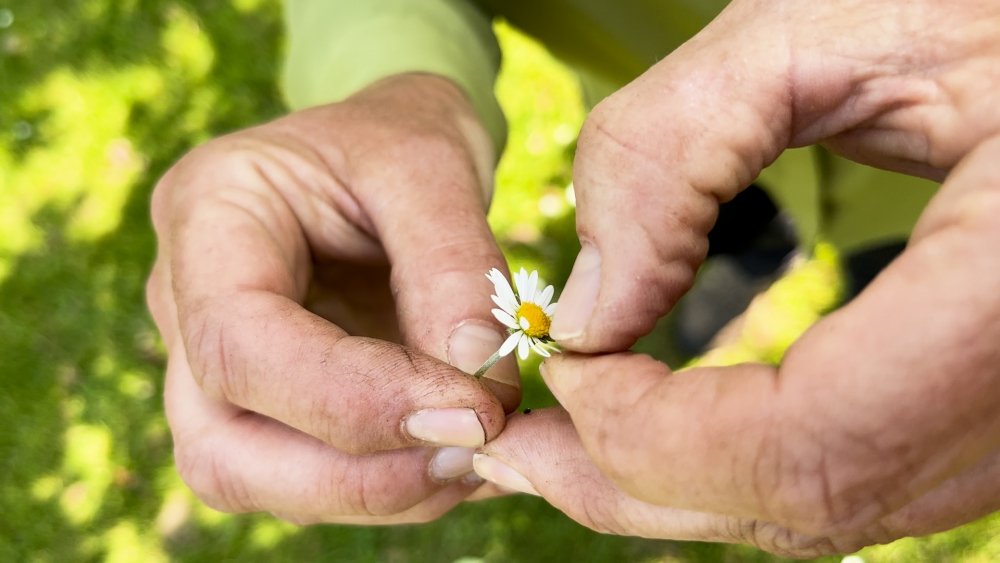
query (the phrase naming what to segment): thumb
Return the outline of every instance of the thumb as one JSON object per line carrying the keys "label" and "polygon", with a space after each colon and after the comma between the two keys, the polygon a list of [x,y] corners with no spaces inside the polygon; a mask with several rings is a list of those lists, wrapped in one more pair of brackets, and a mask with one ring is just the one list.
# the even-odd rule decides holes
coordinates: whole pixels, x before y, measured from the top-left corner
{"label": "thumb", "polygon": [[[357,159],[362,169],[354,175],[361,184],[357,191],[375,226],[392,266],[392,285],[403,343],[472,374],[501,347],[508,334],[491,313],[493,284],[484,276],[495,267],[507,272],[505,261],[486,220],[486,204],[491,188],[493,148],[488,136],[455,87],[457,109],[437,121],[429,132],[379,146],[378,158]],[[521,398],[520,377],[513,357],[503,359],[487,372],[483,380],[509,412],[516,408]]]}
{"label": "thumb", "polygon": [[730,51],[732,42],[717,42],[704,32],[619,92],[597,106],[581,130],[574,172],[577,200],[577,228],[583,247],[562,295],[550,334],[565,347],[584,352],[624,350],[652,329],[658,318],[667,313],[690,285],[708,250],[707,235],[716,220],[719,203],[733,199],[786,145],[790,111],[782,101],[785,89],[781,75],[783,52],[766,44],[771,53],[744,57]]}

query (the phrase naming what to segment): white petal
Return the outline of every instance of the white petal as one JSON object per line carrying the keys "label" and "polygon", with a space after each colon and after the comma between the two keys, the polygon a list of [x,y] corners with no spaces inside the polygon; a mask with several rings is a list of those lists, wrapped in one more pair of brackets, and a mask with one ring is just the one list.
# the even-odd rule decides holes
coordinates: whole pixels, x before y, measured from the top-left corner
{"label": "white petal", "polygon": [[536,299],[534,302],[540,307],[544,310],[549,304],[553,295],[554,291],[553,286],[549,285],[545,287],[545,288]]}
{"label": "white petal", "polygon": [[542,343],[536,339],[532,339],[531,348],[538,354],[544,357],[550,357],[551,355],[544,347],[543,343]]}
{"label": "white petal", "polygon": [[498,352],[501,357],[505,356],[511,353],[517,344],[518,344],[520,337],[524,334],[520,332],[515,332],[502,344]]}
{"label": "white petal", "polygon": [[537,338],[535,339],[539,346],[549,351],[558,351],[557,346],[553,342],[549,341],[547,342]]}
{"label": "white petal", "polygon": [[503,312],[513,317],[516,311],[510,309],[510,304],[495,295],[490,295],[490,299],[492,299]]}
{"label": "white petal", "polygon": [[513,317],[509,314],[502,310],[498,309],[491,309],[493,315],[502,323],[510,328],[517,329],[518,327]]}
{"label": "white petal", "polygon": [[529,352],[529,337],[522,333],[520,339],[518,343],[518,355],[522,360],[526,360],[528,356]]}
{"label": "white petal", "polygon": [[544,308],[543,311],[547,316],[552,317],[554,314],[556,310],[557,303],[551,303],[551,304]]}
{"label": "white petal", "polygon": [[495,294],[502,300],[511,303],[514,309],[509,312],[512,314],[516,311],[517,305],[517,301],[508,281],[499,271],[494,269],[493,272],[495,272],[493,279],[495,290]]}
{"label": "white petal", "polygon": [[496,269],[492,269],[486,276],[489,281],[494,285],[494,293],[501,294],[501,292],[499,289],[498,279],[494,274],[496,271]]}
{"label": "white petal", "polygon": [[506,283],[504,276],[496,269],[494,267],[486,277],[496,286],[501,284]]}
{"label": "white petal", "polygon": [[503,279],[503,275],[496,268],[492,268],[490,272],[486,274],[487,279],[491,281],[496,286],[498,279]]}
{"label": "white petal", "polygon": [[522,295],[522,302],[534,302],[535,296],[535,291],[537,287],[538,278],[538,274],[537,270],[533,270],[531,274],[527,284],[527,296]]}
{"label": "white petal", "polygon": [[[519,321],[519,327],[521,329],[527,331],[530,327],[530,323],[526,318],[522,316]],[[512,327],[514,328],[518,328],[518,327]]]}
{"label": "white petal", "polygon": [[491,299],[505,312],[513,317],[516,313],[516,309],[511,303],[504,299],[496,295],[491,295]]}
{"label": "white petal", "polygon": [[522,267],[519,272],[515,273],[513,277],[520,303],[528,302],[525,296],[527,282],[527,271]]}

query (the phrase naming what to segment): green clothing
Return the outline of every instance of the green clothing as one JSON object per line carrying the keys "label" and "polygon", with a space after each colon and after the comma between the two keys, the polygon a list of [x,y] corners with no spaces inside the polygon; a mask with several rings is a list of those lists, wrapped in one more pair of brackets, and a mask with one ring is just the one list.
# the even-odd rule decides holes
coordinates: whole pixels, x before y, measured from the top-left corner
{"label": "green clothing", "polygon": [[[402,72],[431,72],[447,77],[465,90],[498,148],[503,146],[507,127],[492,91],[500,62],[500,52],[490,24],[493,16],[501,16],[536,38],[580,75],[587,103],[592,105],[629,82],[703,28],[728,4],[726,0],[286,0],[290,43],[284,78],[285,94],[294,110],[339,100],[382,78]],[[855,164],[816,147],[786,151],[757,181],[793,217],[804,245],[808,248],[820,236],[847,252],[907,237],[924,206],[937,189],[937,184]]]}

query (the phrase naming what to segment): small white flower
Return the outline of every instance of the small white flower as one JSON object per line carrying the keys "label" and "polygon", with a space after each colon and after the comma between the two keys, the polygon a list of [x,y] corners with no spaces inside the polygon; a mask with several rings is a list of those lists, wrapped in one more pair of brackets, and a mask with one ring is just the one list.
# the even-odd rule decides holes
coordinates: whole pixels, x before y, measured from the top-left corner
{"label": "small white flower", "polygon": [[530,274],[523,268],[513,276],[517,291],[516,295],[504,275],[498,269],[493,269],[485,276],[495,285],[495,295],[490,296],[499,308],[491,311],[499,321],[508,327],[510,336],[498,350],[499,357],[508,356],[516,347],[521,360],[527,359],[530,349],[542,356],[549,357],[552,351],[557,351],[549,334],[552,317],[556,308],[556,303],[550,303],[555,289],[550,285],[538,291],[538,272],[533,270]]}

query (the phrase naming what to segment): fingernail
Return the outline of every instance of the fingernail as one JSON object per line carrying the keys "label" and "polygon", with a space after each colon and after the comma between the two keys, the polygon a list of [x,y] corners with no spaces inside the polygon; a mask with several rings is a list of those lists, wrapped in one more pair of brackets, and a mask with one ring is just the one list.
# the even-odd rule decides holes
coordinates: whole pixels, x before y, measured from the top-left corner
{"label": "fingernail", "polygon": [[446,481],[469,474],[473,472],[473,456],[475,452],[474,448],[458,447],[445,447],[439,449],[432,459],[429,465],[429,472],[432,478],[439,481]]}
{"label": "fingernail", "polygon": [[485,454],[475,454],[473,460],[474,469],[481,477],[501,487],[524,493],[541,496],[528,480],[509,466]]}
{"label": "fingernail", "polygon": [[[455,329],[451,336],[448,349],[449,363],[466,373],[473,374],[498,350],[504,341],[504,336],[493,328],[472,322],[468,322]],[[516,370],[491,368],[484,376],[510,385],[519,386],[520,382],[516,379],[517,375]]]}
{"label": "fingernail", "polygon": [[595,307],[601,283],[601,258],[596,246],[585,244],[579,253],[568,281],[560,298],[550,331],[551,336],[557,340],[565,340],[574,338],[582,334]]}
{"label": "fingernail", "polygon": [[405,430],[413,438],[441,446],[457,446],[474,448],[482,446],[485,442],[485,432],[474,410],[463,408],[447,408],[417,411],[407,418],[405,424]]}
{"label": "fingernail", "polygon": [[466,484],[471,486],[478,485],[482,485],[485,481],[484,479],[474,472],[471,472],[462,477],[462,482]]}

